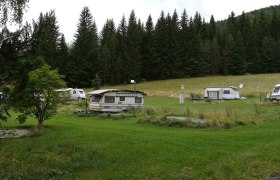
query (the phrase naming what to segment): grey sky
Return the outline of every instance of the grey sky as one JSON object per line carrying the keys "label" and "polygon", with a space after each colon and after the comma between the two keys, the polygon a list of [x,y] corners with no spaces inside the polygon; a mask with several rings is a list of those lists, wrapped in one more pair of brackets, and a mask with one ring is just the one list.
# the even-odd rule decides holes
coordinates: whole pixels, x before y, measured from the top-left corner
{"label": "grey sky", "polygon": [[151,14],[155,24],[162,10],[166,13],[173,13],[174,9],[176,9],[179,16],[185,8],[189,16],[193,16],[197,10],[208,22],[211,15],[214,15],[215,20],[221,20],[227,18],[231,11],[233,11],[238,15],[242,13],[242,11],[248,12],[257,9],[274,5],[279,5],[279,0],[29,0],[29,8],[25,15],[25,21],[31,22],[33,19],[37,20],[41,11],[44,13],[50,11],[51,9],[55,9],[56,14],[59,26],[60,26],[60,32],[65,34],[67,43],[73,41],[73,37],[77,29],[77,25],[80,13],[84,6],[88,6],[90,9],[97,26],[99,32],[107,19],[113,18],[117,27],[123,15],[128,19],[130,13],[134,8],[137,18],[141,19],[142,22],[146,22],[148,15]]}

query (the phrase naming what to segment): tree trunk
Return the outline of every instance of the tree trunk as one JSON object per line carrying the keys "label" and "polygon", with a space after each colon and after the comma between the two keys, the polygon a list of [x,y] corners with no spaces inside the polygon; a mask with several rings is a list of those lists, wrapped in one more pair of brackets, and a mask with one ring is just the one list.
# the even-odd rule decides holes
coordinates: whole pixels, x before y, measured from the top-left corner
{"label": "tree trunk", "polygon": [[38,129],[43,129],[44,128],[43,121],[42,120],[38,120]]}

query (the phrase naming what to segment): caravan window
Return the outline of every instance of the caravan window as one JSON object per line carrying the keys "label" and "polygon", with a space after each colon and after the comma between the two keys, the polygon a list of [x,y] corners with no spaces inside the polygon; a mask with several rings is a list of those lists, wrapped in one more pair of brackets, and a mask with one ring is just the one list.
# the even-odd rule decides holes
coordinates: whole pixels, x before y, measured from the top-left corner
{"label": "caravan window", "polygon": [[85,93],[83,91],[79,91],[81,95],[82,94]]}
{"label": "caravan window", "polygon": [[73,94],[76,94],[76,91],[74,89]]}
{"label": "caravan window", "polygon": [[230,90],[224,90],[224,94],[230,94]]}
{"label": "caravan window", "polygon": [[125,101],[125,97],[123,96],[118,97],[120,98],[120,101]]}
{"label": "caravan window", "polygon": [[135,97],[135,103],[142,103],[142,98],[140,97]]}
{"label": "caravan window", "polygon": [[274,93],[278,93],[280,89],[280,87],[275,87],[274,91],[272,92]]}
{"label": "caravan window", "polygon": [[105,103],[115,103],[115,97],[113,96],[105,96]]}
{"label": "caravan window", "polygon": [[99,102],[101,98],[101,96],[94,96],[91,98],[91,102]]}

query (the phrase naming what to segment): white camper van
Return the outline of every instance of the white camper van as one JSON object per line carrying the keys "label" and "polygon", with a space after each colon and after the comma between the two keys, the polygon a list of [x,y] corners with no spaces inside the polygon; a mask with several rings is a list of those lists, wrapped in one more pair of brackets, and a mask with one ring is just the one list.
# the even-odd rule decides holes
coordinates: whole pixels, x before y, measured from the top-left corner
{"label": "white camper van", "polygon": [[130,90],[104,89],[106,90],[97,90],[87,93],[88,96],[89,94],[89,110],[91,111],[106,112],[119,112],[127,110],[133,108],[140,108],[144,107],[144,96],[146,96],[146,94],[142,92],[138,91]]}
{"label": "white camper van", "polygon": [[61,89],[58,89],[54,91],[59,92],[59,95],[61,99],[70,100],[80,100],[86,98],[86,95],[83,89],[69,88],[65,88]]}
{"label": "white camper van", "polygon": [[230,86],[228,87],[218,86],[216,87],[209,87],[205,88],[205,93],[204,97],[208,99],[219,100],[226,99],[224,100],[233,99],[240,99],[240,95],[236,87]]}
{"label": "white camper van", "polygon": [[272,101],[280,101],[280,84],[276,84],[271,94],[269,99]]}

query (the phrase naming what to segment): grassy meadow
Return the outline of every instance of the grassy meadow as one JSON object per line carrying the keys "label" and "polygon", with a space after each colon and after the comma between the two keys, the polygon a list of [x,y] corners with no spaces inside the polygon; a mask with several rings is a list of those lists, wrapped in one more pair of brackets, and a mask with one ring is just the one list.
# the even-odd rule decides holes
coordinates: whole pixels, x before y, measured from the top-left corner
{"label": "grassy meadow", "polygon": [[[280,104],[260,101],[259,96],[271,90],[279,78],[280,74],[270,74],[266,75],[257,75],[214,77],[183,79],[137,83],[137,89],[149,94],[145,99],[145,109],[132,111],[119,116],[99,114],[84,115],[74,114],[75,109],[84,106],[80,103],[71,102],[61,105],[56,115],[45,122],[45,128],[30,136],[16,139],[0,139],[0,179],[264,179],[273,174],[280,173]],[[187,99],[184,105],[179,105],[177,97],[180,83],[186,86],[186,94],[199,91],[203,92],[203,87],[214,85],[237,85],[242,82],[245,86],[241,93],[248,96],[247,100],[219,101],[206,102],[202,101],[192,102]],[[198,126],[190,125],[151,123],[155,120],[161,121],[167,115],[177,115],[198,118],[202,117],[211,120],[207,126]],[[2,123],[2,128],[33,128],[36,124],[36,119],[30,118],[25,124],[19,125],[13,117],[6,123]],[[105,87],[108,88],[130,88],[130,85],[117,87]]]}
{"label": "grassy meadow", "polygon": [[[234,86],[238,87],[240,83],[244,84],[244,88],[241,90],[241,94],[245,96],[254,96],[258,97],[269,92],[273,89],[274,85],[280,83],[280,74],[259,74],[257,75],[230,76],[222,76],[204,77],[192,78],[178,79],[166,80],[147,82],[143,82],[136,85],[137,90],[143,91],[150,96],[160,96],[173,97],[177,98],[180,91],[180,85],[183,84],[186,90],[186,94],[195,93],[199,94],[204,95],[204,88],[208,86]],[[118,86],[108,86],[105,88],[129,89],[131,89],[131,85],[122,85]]]}

